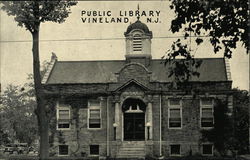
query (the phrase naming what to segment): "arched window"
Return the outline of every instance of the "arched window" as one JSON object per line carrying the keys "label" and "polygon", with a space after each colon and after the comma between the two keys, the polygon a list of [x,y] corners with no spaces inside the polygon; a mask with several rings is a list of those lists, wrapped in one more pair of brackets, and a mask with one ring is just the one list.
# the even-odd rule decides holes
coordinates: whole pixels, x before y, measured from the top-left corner
{"label": "arched window", "polygon": [[133,51],[142,51],[142,38],[140,34],[135,34],[133,37]]}

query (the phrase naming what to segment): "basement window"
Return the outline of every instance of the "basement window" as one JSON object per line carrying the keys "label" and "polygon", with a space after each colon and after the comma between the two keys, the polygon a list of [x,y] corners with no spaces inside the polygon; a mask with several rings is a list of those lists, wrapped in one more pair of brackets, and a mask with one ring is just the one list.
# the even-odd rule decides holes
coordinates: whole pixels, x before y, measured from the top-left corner
{"label": "basement window", "polygon": [[59,145],[59,155],[63,156],[67,156],[69,154],[69,150],[68,145]]}
{"label": "basement window", "polygon": [[170,155],[173,156],[179,156],[181,153],[181,149],[180,145],[170,145]]}
{"label": "basement window", "polygon": [[211,144],[203,144],[202,147],[202,155],[208,156],[212,156],[213,154],[213,145]]}
{"label": "basement window", "polygon": [[99,145],[90,145],[90,155],[99,155]]}

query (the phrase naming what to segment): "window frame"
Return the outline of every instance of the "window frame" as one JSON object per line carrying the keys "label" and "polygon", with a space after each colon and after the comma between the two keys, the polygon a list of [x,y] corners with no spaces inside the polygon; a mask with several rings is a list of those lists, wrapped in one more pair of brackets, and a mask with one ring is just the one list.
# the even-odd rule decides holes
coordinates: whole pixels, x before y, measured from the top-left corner
{"label": "window frame", "polygon": [[[102,129],[102,114],[101,105],[101,101],[97,100],[90,99],[89,101],[88,99],[88,111],[87,122],[87,126],[89,130],[98,130]],[[100,127],[98,128],[90,128],[90,110],[93,109],[99,109],[100,111]],[[91,101],[99,101],[99,106],[91,106]]]}
{"label": "window frame", "polygon": [[[143,40],[142,35],[140,32],[136,32],[133,34],[132,41],[132,48],[133,52],[142,52],[142,47],[143,49],[142,45],[143,47],[142,40]],[[141,48],[139,48],[137,47],[136,49],[135,44]],[[137,40],[137,43],[134,42]]]}
{"label": "window frame", "polygon": [[[182,112],[182,103],[183,103],[181,98],[169,98],[168,101],[168,129],[182,129],[183,118],[182,115],[183,117]],[[180,127],[170,127],[170,117],[171,119],[170,114],[170,110],[172,109],[180,109],[180,114],[181,122]],[[171,105],[170,102],[171,99],[179,99],[179,105]]]}
{"label": "window frame", "polygon": [[[208,99],[206,98],[201,98],[200,101],[200,128],[205,129],[210,129],[214,128],[214,99],[212,98],[207,98],[210,99],[212,100],[212,104],[207,105],[203,104],[202,103],[202,99]],[[202,124],[202,117],[203,119],[202,114],[203,109],[212,109],[212,113],[213,117],[212,115],[213,121],[213,126],[209,127],[203,127]]]}
{"label": "window frame", "polygon": [[[176,156],[174,157],[181,156],[181,144],[170,144],[169,147],[170,145],[169,154],[169,155],[173,157]],[[171,147],[175,145],[179,145],[179,154],[171,154],[172,150],[172,148]]]}
{"label": "window frame", "polygon": [[[89,145],[89,154],[90,156],[95,157],[100,156],[100,145],[96,144],[93,144]],[[98,154],[91,154],[91,146],[98,146]]]}
{"label": "window frame", "polygon": [[[211,143],[204,143],[202,144],[202,148],[201,152],[202,156],[213,156],[214,154],[214,145]],[[203,153],[204,145],[211,145],[212,147],[212,153],[210,154],[205,154]]]}
{"label": "window frame", "polygon": [[[57,119],[56,117],[57,121],[57,130],[70,130],[71,128],[71,122],[70,124],[71,116],[71,109],[70,105],[65,104],[57,102],[56,112],[58,113],[56,113]],[[59,114],[60,110],[68,110],[69,112],[69,127],[67,128],[59,128]]]}
{"label": "window frame", "polygon": [[[65,144],[59,144],[58,147],[58,156],[61,156],[59,157],[64,156],[69,156],[69,145]],[[60,146],[67,146],[68,148],[68,154],[67,154],[63,155],[65,154],[60,154]]]}

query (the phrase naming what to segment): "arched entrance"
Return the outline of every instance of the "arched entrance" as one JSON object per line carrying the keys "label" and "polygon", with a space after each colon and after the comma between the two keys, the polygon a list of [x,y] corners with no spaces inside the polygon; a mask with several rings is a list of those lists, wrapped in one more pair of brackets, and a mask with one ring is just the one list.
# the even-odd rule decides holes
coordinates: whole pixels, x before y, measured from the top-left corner
{"label": "arched entrance", "polygon": [[136,141],[145,140],[145,117],[146,105],[142,100],[134,98],[128,98],[123,102],[122,109],[124,116],[123,124],[124,140],[131,141]]}

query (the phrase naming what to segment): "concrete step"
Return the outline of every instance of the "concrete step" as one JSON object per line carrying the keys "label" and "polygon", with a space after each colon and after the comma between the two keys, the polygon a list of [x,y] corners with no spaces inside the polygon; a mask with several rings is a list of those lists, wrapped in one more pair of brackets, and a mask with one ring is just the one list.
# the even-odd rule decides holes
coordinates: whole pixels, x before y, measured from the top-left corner
{"label": "concrete step", "polygon": [[122,142],[124,146],[125,145],[127,144],[130,145],[130,144],[133,145],[145,145],[145,141],[124,141]]}
{"label": "concrete step", "polygon": [[122,147],[144,147],[145,146],[145,142],[128,142],[124,141],[122,144]]}
{"label": "concrete step", "polygon": [[124,141],[122,144],[117,156],[117,158],[138,158],[143,159],[145,156],[145,142],[143,141]]}
{"label": "concrete step", "polygon": [[122,156],[127,155],[131,155],[132,156],[133,155],[138,156],[142,155],[140,156],[145,156],[145,153],[134,153],[130,152],[132,153],[121,153],[118,155],[124,155]]}
{"label": "concrete step", "polygon": [[145,152],[144,149],[138,150],[128,150],[120,149],[120,151],[118,152],[123,153],[144,153]]}
{"label": "concrete step", "polygon": [[133,157],[145,157],[145,153],[121,153],[117,156],[119,156],[122,157],[120,156],[124,157],[128,156]]}
{"label": "concrete step", "polygon": [[145,148],[120,148],[120,151],[133,151],[140,152],[144,152]]}
{"label": "concrete step", "polygon": [[132,160],[133,159],[137,159],[135,160],[141,159],[145,159],[145,155],[136,155],[138,156],[132,155],[120,155],[115,158],[117,158],[124,159],[122,160],[127,159]]}

